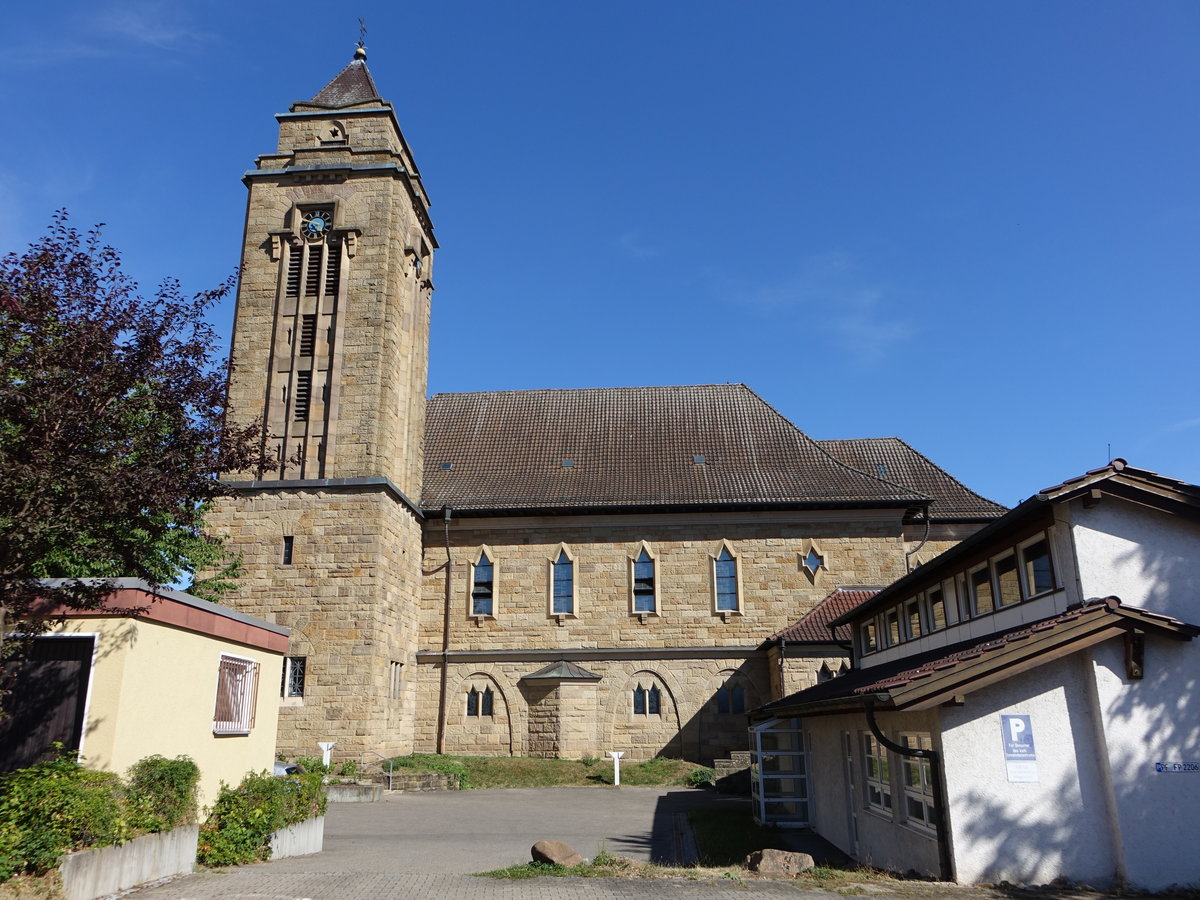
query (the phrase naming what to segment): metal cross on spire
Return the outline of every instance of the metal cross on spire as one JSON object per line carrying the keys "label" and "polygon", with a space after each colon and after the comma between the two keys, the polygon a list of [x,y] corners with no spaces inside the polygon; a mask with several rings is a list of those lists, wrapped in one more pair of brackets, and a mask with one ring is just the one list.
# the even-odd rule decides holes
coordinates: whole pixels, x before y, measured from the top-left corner
{"label": "metal cross on spire", "polygon": [[366,58],[365,37],[367,29],[363,18],[359,18],[359,38],[354,55],[354,60],[361,60],[365,61]]}

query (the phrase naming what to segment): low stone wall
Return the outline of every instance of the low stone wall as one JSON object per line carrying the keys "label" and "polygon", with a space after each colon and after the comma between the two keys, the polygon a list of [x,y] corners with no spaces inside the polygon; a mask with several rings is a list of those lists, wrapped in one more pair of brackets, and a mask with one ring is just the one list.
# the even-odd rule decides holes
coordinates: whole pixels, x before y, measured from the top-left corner
{"label": "low stone wall", "polygon": [[385,786],[380,784],[327,784],[324,789],[329,802],[335,803],[376,802],[383,799]]}
{"label": "low stone wall", "polygon": [[723,793],[747,795],[751,794],[750,751],[733,751],[728,759],[719,759],[714,761],[714,768],[716,776],[716,787],[719,792]]}
{"label": "low stone wall", "polygon": [[324,816],[318,816],[273,832],[270,839],[271,859],[277,859],[311,854],[321,852],[323,848]]}
{"label": "low stone wall", "polygon": [[[456,773],[393,773],[391,780],[391,790],[399,792],[416,792],[458,790],[460,783],[460,776]],[[384,775],[385,783],[388,776]]]}
{"label": "low stone wall", "polygon": [[142,836],[122,845],[78,852],[64,857],[59,868],[66,900],[88,900],[125,890],[146,882],[193,871],[196,858],[198,839],[198,825],[185,825],[168,832]]}

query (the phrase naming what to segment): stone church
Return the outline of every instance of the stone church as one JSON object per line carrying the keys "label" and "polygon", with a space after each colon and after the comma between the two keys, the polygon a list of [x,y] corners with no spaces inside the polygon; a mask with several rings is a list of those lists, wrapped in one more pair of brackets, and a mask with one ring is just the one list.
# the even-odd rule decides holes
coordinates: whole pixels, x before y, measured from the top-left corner
{"label": "stone church", "polygon": [[427,366],[436,241],[425,187],[392,105],[379,96],[360,47],[352,62],[314,97],[279,115],[279,145],[246,174],[248,201],[232,351],[229,410],[239,421],[262,417],[285,465],[242,475],[211,523],[243,557],[245,575],[230,605],[290,628],[291,642],[281,690],[278,750],[288,755],[316,753],[316,741],[337,740],[336,758],[434,751],[578,758],[623,749],[633,759],[663,754],[707,762],[746,746],[746,711],[835,672],[845,651],[837,644],[771,642],[833,592],[884,585],[985,525],[1005,510],[972,492],[898,438],[814,441],[746,386],[738,384],[572,390],[487,391],[427,397]]}

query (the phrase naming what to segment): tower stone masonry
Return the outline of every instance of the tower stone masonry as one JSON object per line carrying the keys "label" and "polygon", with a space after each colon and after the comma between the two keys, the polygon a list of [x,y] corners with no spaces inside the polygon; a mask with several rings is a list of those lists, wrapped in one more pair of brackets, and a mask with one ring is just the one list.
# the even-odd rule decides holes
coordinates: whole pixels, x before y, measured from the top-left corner
{"label": "tower stone masonry", "polygon": [[277,470],[241,474],[235,484],[236,496],[216,510],[211,523],[242,556],[246,574],[233,604],[291,629],[290,656],[305,659],[303,698],[285,698],[280,712],[280,751],[312,755],[317,740],[335,740],[343,753],[367,748],[386,753],[404,752],[411,746],[411,689],[403,674],[413,659],[417,639],[421,549],[420,498],[434,240],[425,189],[391,105],[379,96],[360,49],[353,61],[313,98],[280,114],[277,152],[261,156],[245,177],[248,200],[232,350],[229,406],[233,416],[244,421],[261,418],[281,462]]}

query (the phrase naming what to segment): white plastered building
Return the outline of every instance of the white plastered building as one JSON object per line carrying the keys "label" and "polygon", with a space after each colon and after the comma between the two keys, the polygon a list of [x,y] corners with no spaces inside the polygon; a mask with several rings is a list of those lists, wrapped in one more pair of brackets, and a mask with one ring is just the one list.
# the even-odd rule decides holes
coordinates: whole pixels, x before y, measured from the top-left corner
{"label": "white plastered building", "polygon": [[1061,877],[1098,885],[1127,883],[1147,890],[1200,883],[1194,837],[1200,827],[1200,646],[1193,642],[1200,620],[1200,488],[1117,461],[1037,494],[992,524],[829,624],[851,629],[852,671],[763,707],[752,714],[752,740],[757,755],[756,806],[762,820],[810,827],[864,864],[964,881],[1039,883]]}

